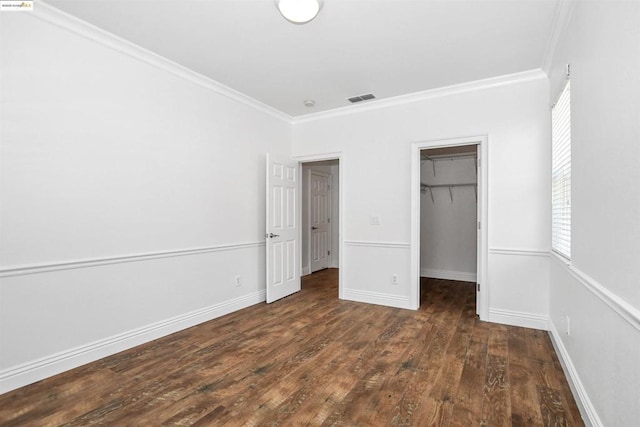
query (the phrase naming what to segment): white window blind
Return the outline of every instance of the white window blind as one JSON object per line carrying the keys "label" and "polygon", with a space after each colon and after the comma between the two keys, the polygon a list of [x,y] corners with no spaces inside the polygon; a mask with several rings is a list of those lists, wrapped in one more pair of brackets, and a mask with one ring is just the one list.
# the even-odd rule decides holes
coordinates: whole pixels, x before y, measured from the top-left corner
{"label": "white window blind", "polygon": [[571,125],[570,102],[570,83],[568,82],[556,104],[552,108],[552,249],[565,257],[570,258],[571,254]]}

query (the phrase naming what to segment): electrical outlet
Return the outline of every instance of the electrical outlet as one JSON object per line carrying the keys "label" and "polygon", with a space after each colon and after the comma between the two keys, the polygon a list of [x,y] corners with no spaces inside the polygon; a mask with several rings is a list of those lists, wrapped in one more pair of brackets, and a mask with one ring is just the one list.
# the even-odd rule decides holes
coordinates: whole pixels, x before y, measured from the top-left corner
{"label": "electrical outlet", "polygon": [[376,214],[372,214],[371,216],[370,214],[370,225],[380,225],[381,219],[380,221],[380,216]]}
{"label": "electrical outlet", "polygon": [[566,329],[565,331],[567,336],[570,336],[571,329],[570,326],[570,318],[567,314],[566,319]]}
{"label": "electrical outlet", "polygon": [[235,282],[234,282],[236,287],[242,286],[241,285],[241,277],[238,275],[236,275],[235,278]]}
{"label": "electrical outlet", "polygon": [[398,279],[397,274],[393,274],[392,277],[392,279],[391,284],[394,285],[398,285]]}

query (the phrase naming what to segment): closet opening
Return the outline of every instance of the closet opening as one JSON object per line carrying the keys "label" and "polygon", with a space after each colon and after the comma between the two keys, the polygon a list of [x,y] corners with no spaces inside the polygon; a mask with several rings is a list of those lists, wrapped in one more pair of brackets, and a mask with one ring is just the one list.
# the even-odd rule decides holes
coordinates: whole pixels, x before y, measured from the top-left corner
{"label": "closet opening", "polygon": [[[413,199],[413,230],[412,253],[417,281],[416,298],[417,307],[433,304],[453,304],[457,308],[480,314],[480,278],[482,269],[483,237],[481,226],[486,198],[482,190],[487,176],[480,173],[480,157],[483,139],[464,138],[450,145],[434,143],[414,143],[414,178],[420,182],[414,184]],[[452,295],[456,297],[443,300],[442,295]]]}
{"label": "closet opening", "polygon": [[424,305],[438,300],[438,296],[445,293],[450,295],[453,287],[456,298],[455,304],[465,306],[477,314],[476,289],[478,281],[479,258],[478,161],[478,144],[469,144],[420,150],[420,203],[419,207],[420,235],[420,304]]}

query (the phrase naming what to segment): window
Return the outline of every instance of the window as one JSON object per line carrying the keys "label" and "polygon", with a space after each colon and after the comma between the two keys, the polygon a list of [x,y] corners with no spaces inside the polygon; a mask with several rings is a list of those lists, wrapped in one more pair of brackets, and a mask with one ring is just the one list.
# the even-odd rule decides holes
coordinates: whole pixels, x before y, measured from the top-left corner
{"label": "window", "polygon": [[552,108],[552,250],[569,259],[571,255],[571,126],[570,103],[570,85],[568,81],[557,102]]}

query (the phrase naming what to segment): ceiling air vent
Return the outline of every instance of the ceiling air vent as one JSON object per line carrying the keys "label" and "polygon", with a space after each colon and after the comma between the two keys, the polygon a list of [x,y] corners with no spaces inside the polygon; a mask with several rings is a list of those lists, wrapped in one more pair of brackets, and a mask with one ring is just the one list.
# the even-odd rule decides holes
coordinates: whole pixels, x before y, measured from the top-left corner
{"label": "ceiling air vent", "polygon": [[372,94],[366,94],[358,96],[348,98],[348,99],[351,103],[355,103],[367,100],[375,99],[375,96]]}

